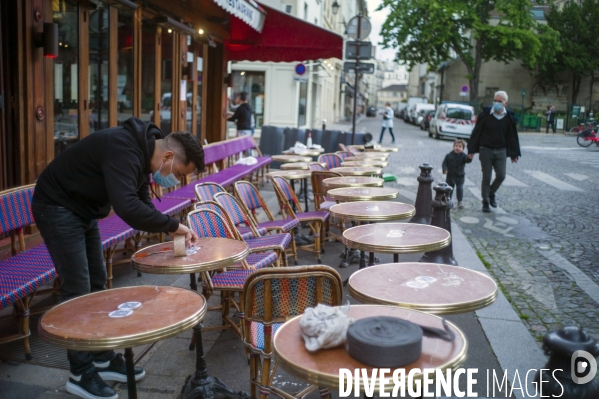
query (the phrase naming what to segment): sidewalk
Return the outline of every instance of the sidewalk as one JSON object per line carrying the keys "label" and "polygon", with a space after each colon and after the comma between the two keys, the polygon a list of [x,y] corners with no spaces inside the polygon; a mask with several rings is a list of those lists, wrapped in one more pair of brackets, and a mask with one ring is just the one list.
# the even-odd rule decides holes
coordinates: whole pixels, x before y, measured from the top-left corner
{"label": "sidewalk", "polygon": [[[478,368],[478,383],[475,387],[478,397],[487,397],[486,375],[488,370],[500,376],[506,371],[509,381],[513,381],[517,369],[523,385],[528,369],[540,369],[547,361],[536,341],[532,338],[503,294],[499,292],[496,302],[487,308],[475,312],[448,316],[465,334],[469,341],[468,356],[463,368]],[[147,375],[138,385],[138,397],[145,399],[177,399],[185,379],[195,368],[195,353],[188,350],[191,330],[183,334],[155,344],[138,363],[145,368]],[[65,391],[68,370],[11,361],[0,363],[0,397],[4,399],[61,399],[74,398]],[[229,329],[222,332],[204,333],[204,346],[209,372],[221,379],[235,390],[249,390],[249,370],[242,342]],[[115,287],[148,284],[167,285],[188,288],[189,276],[170,276],[148,275],[138,278],[135,271],[127,265],[115,267],[115,279]],[[485,268],[457,224],[452,224],[453,250],[459,265],[488,274]],[[328,242],[326,246],[326,253],[323,257],[323,264],[335,268],[345,279],[358,268],[356,263],[345,269],[338,268],[343,244]],[[278,369],[273,384],[292,393],[307,385]],[[276,199],[271,185],[267,183],[261,190],[271,209],[276,209]],[[219,312],[209,312],[204,321],[205,326],[221,324]],[[413,192],[400,188],[400,202],[413,203],[416,197]],[[299,265],[316,264],[312,254],[300,251]],[[120,398],[128,398],[126,384],[115,384]],[[417,261],[422,254],[400,256],[400,261]],[[401,164],[398,154],[392,154],[392,166],[398,168]],[[392,263],[392,255],[378,255],[382,263]],[[216,295],[209,300],[210,304],[218,304],[220,298]],[[356,303],[344,289],[344,300]],[[318,391],[307,396],[314,399],[319,398]],[[513,397],[520,398],[527,397],[516,391]],[[497,392],[496,397],[506,397],[505,390],[501,394]],[[135,348],[135,354],[139,356],[140,348]],[[20,345],[19,341],[7,345]],[[529,383],[531,393],[535,387]],[[7,346],[0,346],[1,353]],[[337,391],[333,391],[333,396],[338,397]],[[39,355],[33,352],[34,360]]]}

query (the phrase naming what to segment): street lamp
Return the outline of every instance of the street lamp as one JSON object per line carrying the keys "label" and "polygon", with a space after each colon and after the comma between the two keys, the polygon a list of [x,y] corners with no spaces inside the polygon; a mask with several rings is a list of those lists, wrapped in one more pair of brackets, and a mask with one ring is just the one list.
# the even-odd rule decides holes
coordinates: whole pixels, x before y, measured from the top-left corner
{"label": "street lamp", "polygon": [[338,0],[334,0],[333,4],[332,5],[332,9],[333,15],[337,15],[338,11],[339,11],[340,5],[337,1]]}

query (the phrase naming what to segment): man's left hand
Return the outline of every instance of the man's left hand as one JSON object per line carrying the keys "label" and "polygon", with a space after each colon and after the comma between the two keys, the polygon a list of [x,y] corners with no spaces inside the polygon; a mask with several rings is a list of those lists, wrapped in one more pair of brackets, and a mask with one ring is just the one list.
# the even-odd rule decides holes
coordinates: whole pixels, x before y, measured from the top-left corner
{"label": "man's left hand", "polygon": [[517,163],[518,161],[518,157],[512,157],[511,159],[512,163]]}

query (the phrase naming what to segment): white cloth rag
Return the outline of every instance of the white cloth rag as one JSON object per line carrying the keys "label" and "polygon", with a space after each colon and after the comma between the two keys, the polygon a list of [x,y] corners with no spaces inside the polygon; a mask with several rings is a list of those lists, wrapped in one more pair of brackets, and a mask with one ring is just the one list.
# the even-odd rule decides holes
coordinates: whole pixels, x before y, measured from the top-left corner
{"label": "white cloth rag", "polygon": [[333,307],[320,304],[313,308],[307,308],[300,319],[300,328],[307,350],[312,352],[324,348],[332,348],[344,343],[346,339],[347,329],[354,319],[348,318],[349,304],[343,306]]}
{"label": "white cloth rag", "polygon": [[245,157],[238,159],[235,163],[235,164],[248,165],[254,165],[258,163],[257,158],[256,158],[252,156],[247,156],[249,157]]}

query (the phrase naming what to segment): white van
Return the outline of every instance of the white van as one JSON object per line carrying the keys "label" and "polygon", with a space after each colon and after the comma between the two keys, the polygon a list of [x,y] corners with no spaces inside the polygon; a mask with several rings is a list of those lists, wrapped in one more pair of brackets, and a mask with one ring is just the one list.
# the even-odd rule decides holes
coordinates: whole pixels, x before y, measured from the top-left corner
{"label": "white van", "polygon": [[429,137],[434,137],[439,140],[442,137],[447,137],[469,139],[476,122],[476,116],[473,106],[454,103],[448,103],[440,105],[434,117],[431,119],[429,129]]}
{"label": "white van", "polygon": [[413,124],[416,124],[416,119],[418,115],[418,113],[422,110],[431,110],[429,111],[435,110],[435,106],[434,104],[422,103],[417,103],[412,106],[409,110],[409,122]]}

